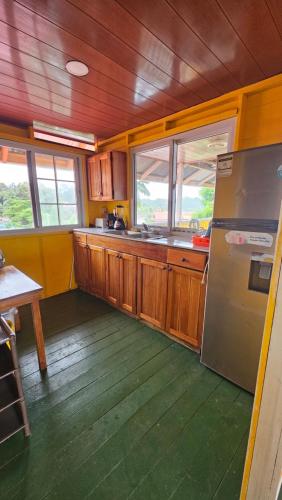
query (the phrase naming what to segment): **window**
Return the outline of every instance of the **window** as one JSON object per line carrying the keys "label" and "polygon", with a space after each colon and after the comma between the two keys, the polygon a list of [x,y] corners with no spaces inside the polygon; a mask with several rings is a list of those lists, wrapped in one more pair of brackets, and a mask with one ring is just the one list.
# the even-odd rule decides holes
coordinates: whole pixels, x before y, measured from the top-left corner
{"label": "window", "polygon": [[143,223],[172,230],[183,230],[191,228],[207,228],[213,212],[217,155],[230,151],[232,147],[234,120],[225,120],[227,121],[201,128],[160,142],[133,150],[135,195],[134,202],[134,224],[139,226]]}
{"label": "window", "polygon": [[39,198],[40,211],[42,226],[71,225],[75,225],[78,223],[77,204],[74,165],[74,160],[71,158],[67,158],[37,153],[35,154],[36,174]]}
{"label": "window", "polygon": [[26,151],[24,150],[2,146],[0,160],[0,230],[7,229],[28,229],[34,227],[34,222],[31,195],[30,189],[29,174]]}
{"label": "window", "polygon": [[0,230],[8,230],[41,228],[78,225],[81,221],[81,210],[79,198],[79,186],[78,163],[77,158],[70,156],[60,156],[1,144],[0,151]]}
{"label": "window", "polygon": [[159,226],[168,226],[168,211],[169,189],[169,157],[170,151],[168,146],[165,146],[136,154],[135,166],[136,172],[136,220],[138,225],[144,223]]}
{"label": "window", "polygon": [[215,186],[216,163],[217,155],[223,153],[227,152],[228,138],[228,133],[192,141],[176,144],[177,155],[176,160],[176,185],[174,226],[177,228],[186,228],[193,225],[193,220],[198,225],[206,228],[212,216]]}

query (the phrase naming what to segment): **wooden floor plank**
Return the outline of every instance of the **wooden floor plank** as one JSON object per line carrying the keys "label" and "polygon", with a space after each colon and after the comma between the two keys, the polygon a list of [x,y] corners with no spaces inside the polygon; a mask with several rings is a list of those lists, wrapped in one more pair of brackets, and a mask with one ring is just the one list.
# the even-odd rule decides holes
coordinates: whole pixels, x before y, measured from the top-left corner
{"label": "wooden floor plank", "polygon": [[[35,446],[38,440],[46,441],[55,439],[56,433],[67,432],[69,428],[73,429],[74,423],[73,414],[80,410],[84,415],[77,415],[77,422],[85,426],[85,405],[93,405],[92,401],[96,401],[99,396],[124,379],[131,373],[162,351],[167,348],[171,341],[158,335],[153,341],[150,333],[148,338],[147,328],[141,327],[138,331],[141,336],[146,330],[147,336],[142,336],[138,342],[134,342],[108,357],[94,364],[85,374],[81,374],[71,383],[66,386],[61,386],[55,391],[48,394],[42,399],[31,402],[29,406],[33,436],[29,446],[29,450]],[[23,439],[22,435],[17,435],[14,439],[6,442],[0,449],[0,469],[15,456],[23,451]]]}
{"label": "wooden floor plank", "polygon": [[32,431],[31,439],[26,441],[20,433],[0,446],[0,500],[80,499],[87,498],[98,500],[152,499],[199,500],[209,498],[234,500],[238,498],[251,411],[252,397],[201,365],[198,356],[159,333],[126,316],[102,301],[79,291],[74,291],[42,301],[41,306],[49,367],[44,379],[38,371],[31,316],[28,306],[22,309],[21,314],[23,328],[17,337]]}
{"label": "wooden floor plank", "polygon": [[[100,321],[104,315],[115,314],[122,315],[122,313],[112,308],[106,303],[102,301],[98,301],[93,297],[81,291],[73,291],[59,295],[40,301],[42,317],[44,337],[47,339],[64,332],[70,328],[80,325],[89,320],[96,318]],[[18,336],[18,344],[22,353],[26,354],[29,350],[34,351],[34,342],[33,327],[31,311],[29,306],[25,306],[21,308],[21,315],[22,331]]]}
{"label": "wooden floor plank", "polygon": [[[81,349],[102,338],[113,333],[124,326],[132,323],[133,319],[122,316],[120,317],[109,318],[108,320],[98,324],[96,320],[89,321],[78,327],[68,330],[68,337],[64,332],[64,337],[61,339],[55,339],[52,337],[46,340],[45,348],[49,366],[56,361],[63,358],[76,351]],[[21,369],[23,378],[28,375],[38,370],[37,353],[35,349],[33,352],[21,356]]]}
{"label": "wooden floor plank", "polygon": [[238,500],[240,495],[241,485],[241,479],[243,475],[244,464],[246,452],[248,441],[248,437],[249,433],[247,431],[239,445],[237,450],[228,467],[213,497],[213,499],[218,500],[224,500],[228,497],[228,500]]}
{"label": "wooden floor plank", "polygon": [[[172,443],[194,413],[208,396],[220,382],[217,377],[207,377],[205,371],[197,363],[197,370],[186,369],[185,377],[181,376],[183,381],[177,380],[178,384],[171,384],[168,388],[170,395],[174,400],[175,404],[170,407],[166,404],[164,411],[156,422],[153,417],[156,412],[154,406],[158,401],[152,403],[154,411],[152,415],[148,414],[146,418],[147,427],[145,432],[140,435],[140,439],[136,440],[135,426],[139,423],[143,431],[142,413],[138,416],[141,421],[133,424],[131,429],[126,429],[128,440],[124,440],[118,463],[113,465],[107,476],[102,476],[98,482],[97,487],[92,489],[89,493],[89,498],[110,498],[110,494],[117,499],[127,498],[131,491],[153,466],[154,464]],[[195,382],[198,386],[199,390],[196,395],[192,386]],[[112,456],[113,454],[110,449],[106,449],[103,454]],[[128,435],[130,430],[132,431],[132,435]],[[115,443],[111,443],[113,448]]]}
{"label": "wooden floor plank", "polygon": [[[9,463],[7,467],[0,470],[0,493],[13,491],[19,483],[20,494],[24,485],[26,476],[28,479],[28,486],[32,484],[36,491],[35,498],[39,491],[51,485],[46,483],[46,474],[54,481],[60,479],[66,467],[68,471],[75,464],[82,463],[98,445],[100,441],[104,441],[107,437],[106,428],[108,433],[112,433],[117,425],[118,427],[132,415],[140,404],[150,398],[152,393],[158,389],[158,385],[163,383],[163,377],[169,377],[172,368],[178,356],[178,346],[173,345],[168,347],[139,368],[120,383],[102,394],[95,400],[91,398],[88,405],[83,407],[82,416],[78,420],[78,427],[74,429],[74,416],[71,422],[71,434],[65,437],[65,433],[59,433],[50,442],[47,438],[44,445],[39,448],[44,451],[38,464],[37,453],[33,454],[29,453],[28,465],[19,458]],[[14,484],[9,484],[5,479],[13,473]],[[111,410],[111,418],[107,415]],[[34,498],[28,494],[27,498]]]}
{"label": "wooden floor plank", "polygon": [[[116,343],[123,341],[137,330],[138,325],[134,324],[130,324],[129,326],[125,326],[120,329],[118,328],[108,328],[104,329],[99,338],[92,337],[93,342],[92,342],[85,348],[79,349],[74,352],[72,352],[68,355],[60,358],[49,365],[48,364],[47,374],[49,382],[56,374],[59,374],[71,367],[73,367],[77,364],[87,360],[92,363],[93,356],[107,348],[112,346]],[[23,386],[26,391],[36,385],[42,382],[42,374],[37,370],[37,372],[32,373],[23,378]]]}
{"label": "wooden floor plank", "polygon": [[223,380],[217,388],[210,396],[184,429],[182,433],[150,472],[129,497],[135,500],[143,498],[153,499],[160,498],[166,499],[170,497],[187,473],[194,481],[202,483],[207,494],[212,496],[211,488],[216,489],[220,478],[223,474],[223,468],[226,464],[226,459],[234,454],[238,442],[246,431],[246,427],[249,423],[249,419],[244,420],[245,416],[241,411],[241,403],[236,403],[240,394],[240,389]]}

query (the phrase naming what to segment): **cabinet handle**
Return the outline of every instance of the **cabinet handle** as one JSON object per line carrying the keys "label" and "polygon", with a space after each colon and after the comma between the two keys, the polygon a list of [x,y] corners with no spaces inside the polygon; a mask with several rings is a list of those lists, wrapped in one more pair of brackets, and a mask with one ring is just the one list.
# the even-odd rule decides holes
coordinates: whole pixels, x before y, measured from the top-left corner
{"label": "cabinet handle", "polygon": [[169,267],[168,270],[170,273],[172,271],[172,267]]}
{"label": "cabinet handle", "polygon": [[184,257],[182,257],[181,261],[184,262],[188,262],[189,264],[189,259],[188,259]]}
{"label": "cabinet handle", "polygon": [[120,258],[120,256],[118,255],[116,255],[116,258]]}
{"label": "cabinet handle", "polygon": [[165,266],[161,269],[163,270],[167,270],[167,266]]}

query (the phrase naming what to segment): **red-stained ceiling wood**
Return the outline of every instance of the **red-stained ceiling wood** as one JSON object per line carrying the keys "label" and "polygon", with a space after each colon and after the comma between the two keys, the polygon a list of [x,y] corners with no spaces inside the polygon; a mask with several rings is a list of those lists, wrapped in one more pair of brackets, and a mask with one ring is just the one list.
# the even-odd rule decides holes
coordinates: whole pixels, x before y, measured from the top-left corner
{"label": "red-stained ceiling wood", "polygon": [[[281,0],[67,0],[52,1],[40,0],[0,0],[0,120],[31,124],[33,119],[94,133],[100,138],[104,138],[207,100],[232,90],[281,72],[282,66],[282,25]],[[72,59],[79,59],[89,66],[89,75],[80,78],[69,75],[65,68],[66,62]]]}

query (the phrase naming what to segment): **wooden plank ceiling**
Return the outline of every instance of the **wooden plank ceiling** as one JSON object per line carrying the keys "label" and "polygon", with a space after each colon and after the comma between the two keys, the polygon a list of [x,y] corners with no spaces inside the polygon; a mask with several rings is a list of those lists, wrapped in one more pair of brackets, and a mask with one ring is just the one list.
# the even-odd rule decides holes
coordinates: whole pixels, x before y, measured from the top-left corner
{"label": "wooden plank ceiling", "polygon": [[[33,119],[83,131],[93,132],[100,138],[105,138],[125,130],[164,116],[281,72],[282,68],[282,17],[281,0],[57,0],[0,0],[0,120],[31,125]],[[89,75],[80,78],[69,75],[65,68],[66,62],[73,59],[81,60],[89,66]]]}

